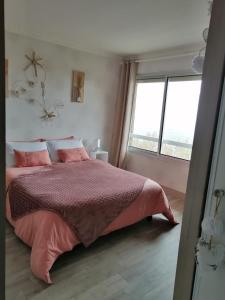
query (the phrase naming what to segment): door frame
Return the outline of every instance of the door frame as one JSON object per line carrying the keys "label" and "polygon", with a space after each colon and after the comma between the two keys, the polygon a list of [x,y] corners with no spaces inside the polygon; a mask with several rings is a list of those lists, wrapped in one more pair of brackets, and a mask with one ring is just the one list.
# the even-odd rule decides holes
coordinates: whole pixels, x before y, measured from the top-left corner
{"label": "door frame", "polygon": [[4,34],[5,36],[4,27],[4,1],[2,0],[0,3],[0,62],[0,122],[1,120],[0,131],[0,173],[0,298],[5,300],[5,212],[5,154],[5,43]]}
{"label": "door frame", "polygon": [[[206,201],[204,213],[204,218],[212,216],[215,208],[215,198],[212,193],[217,189],[221,189],[225,187],[217,184],[216,180],[218,175],[217,173],[220,167],[220,160],[225,160],[225,156],[222,157],[222,152],[224,155],[222,144],[225,140],[225,77],[224,80],[222,99],[219,116],[215,142],[213,153],[212,163],[210,173],[209,183],[208,188]],[[197,300],[199,295],[201,282],[202,280],[200,273],[198,271],[198,267],[196,267],[195,277],[193,289],[193,293],[192,297]]]}
{"label": "door frame", "polygon": [[202,86],[200,98],[196,128],[193,146],[192,158],[190,164],[190,168],[188,180],[186,198],[181,233],[178,257],[173,300],[189,300],[192,298],[193,286],[195,275],[195,249],[200,232],[200,226],[204,210],[209,179],[214,144],[222,94],[223,83],[225,75],[225,17],[224,19],[225,4],[225,0],[214,0],[213,5],[206,53],[202,79]]}

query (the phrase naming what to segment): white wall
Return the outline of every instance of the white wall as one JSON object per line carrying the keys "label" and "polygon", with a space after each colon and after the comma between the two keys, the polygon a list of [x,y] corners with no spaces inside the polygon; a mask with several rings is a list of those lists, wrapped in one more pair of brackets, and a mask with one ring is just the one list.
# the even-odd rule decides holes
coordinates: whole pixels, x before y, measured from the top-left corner
{"label": "white wall", "polygon": [[[59,117],[53,121],[49,122],[40,120],[41,110],[37,105],[30,104],[21,99],[17,99],[11,95],[6,99],[6,134],[8,140],[27,139],[37,137],[61,137],[71,135],[82,137],[92,143],[100,136],[103,146],[108,151],[111,143],[117,87],[118,84],[119,62],[118,58],[108,58],[77,51],[68,48],[10,33],[6,33],[6,57],[9,61],[9,89],[14,88],[16,81],[21,80],[24,82],[24,74],[23,69],[27,62],[25,58],[25,54],[30,54],[33,49],[44,59],[47,72],[46,93],[48,99],[53,104],[63,102],[64,108],[59,110]],[[70,103],[71,87],[71,78],[72,70],[80,70],[85,72],[85,99],[83,104],[75,103]]]}
{"label": "white wall", "polygon": [[[129,151],[127,157],[127,169],[131,171],[136,172],[152,179],[158,182],[163,185],[181,192],[185,193],[186,189],[187,182],[189,170],[189,162],[184,161],[177,159],[154,155],[148,154],[143,153],[145,152]],[[154,60],[147,62],[143,62],[139,64],[138,75],[148,75],[152,76],[157,75],[163,75],[176,74],[180,75],[189,74],[193,74],[191,67],[192,55],[185,56],[180,56],[171,58]]]}
{"label": "white wall", "polygon": [[170,158],[163,156],[159,156],[152,154],[144,154],[143,152],[129,151],[127,158],[127,169],[131,171],[135,172],[152,179],[156,181],[162,185],[176,190],[184,193],[186,190],[187,179],[189,170],[189,162],[183,161],[178,159]]}

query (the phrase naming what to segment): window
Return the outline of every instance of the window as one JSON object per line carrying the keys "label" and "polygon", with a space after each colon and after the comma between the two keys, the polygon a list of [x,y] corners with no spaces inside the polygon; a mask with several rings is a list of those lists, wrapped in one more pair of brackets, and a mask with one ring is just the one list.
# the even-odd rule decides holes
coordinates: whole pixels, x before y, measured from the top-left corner
{"label": "window", "polygon": [[161,154],[183,159],[190,160],[191,156],[193,139],[197,114],[201,83],[201,78],[198,76],[189,76],[185,77],[170,77],[163,79],[139,80],[136,86],[136,93],[133,114],[133,120],[130,133],[129,146],[158,153]]}
{"label": "window", "polygon": [[130,141],[135,147],[157,152],[158,147],[158,143],[160,131],[160,123],[163,100],[163,98],[165,81],[161,80],[156,80],[149,82],[138,82],[136,90],[136,103],[134,120],[133,127],[133,133]]}

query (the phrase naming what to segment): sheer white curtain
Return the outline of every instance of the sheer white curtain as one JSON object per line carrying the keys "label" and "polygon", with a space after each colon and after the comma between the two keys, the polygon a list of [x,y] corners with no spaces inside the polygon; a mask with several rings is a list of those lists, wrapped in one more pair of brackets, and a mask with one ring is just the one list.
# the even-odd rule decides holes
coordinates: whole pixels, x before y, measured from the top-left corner
{"label": "sheer white curtain", "polygon": [[128,142],[129,136],[129,131],[131,119],[132,110],[133,102],[135,88],[137,69],[137,62],[126,62],[128,61],[122,63],[121,68],[120,80],[118,93],[115,123],[112,148],[113,150],[113,164],[118,167],[125,168],[125,161]]}

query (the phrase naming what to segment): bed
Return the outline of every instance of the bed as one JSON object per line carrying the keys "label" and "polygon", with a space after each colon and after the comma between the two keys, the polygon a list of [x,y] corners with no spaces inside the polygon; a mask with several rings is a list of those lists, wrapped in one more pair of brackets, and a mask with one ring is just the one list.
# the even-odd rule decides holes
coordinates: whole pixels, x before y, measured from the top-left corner
{"label": "bed", "polygon": [[[48,284],[52,283],[49,271],[58,257],[63,253],[71,250],[77,245],[82,243],[87,247],[100,236],[106,235],[114,231],[133,224],[155,214],[163,214],[171,224],[177,224],[175,220],[165,193],[159,184],[147,178],[116,168],[105,162],[94,160],[90,160],[77,163],[55,163],[51,166],[23,167],[19,168],[8,167],[6,171],[7,192],[6,203],[6,217],[10,224],[14,227],[15,233],[24,243],[31,247],[31,269],[34,275]],[[80,201],[81,207],[72,207],[69,201],[65,213],[64,200],[70,199],[77,202],[81,199],[87,199],[87,206],[83,206],[83,201]],[[46,194],[59,198],[56,209],[46,204]],[[80,219],[79,223],[74,225],[71,212],[75,212],[80,209],[75,219]],[[65,187],[65,173],[70,181]],[[32,203],[33,199],[35,200],[30,208],[22,209]],[[85,240],[92,229],[91,237]],[[135,183],[139,180],[140,184],[136,188]],[[99,197],[101,202],[92,200]],[[84,232],[82,237],[82,231],[83,227],[87,227]],[[89,214],[83,214],[86,210],[90,210]],[[57,186],[51,185],[57,181]],[[76,187],[70,191],[72,185]],[[94,185],[99,186],[96,190]],[[112,203],[107,207],[108,202]],[[126,177],[127,181],[122,180]],[[21,193],[24,197],[19,196]],[[105,222],[101,221],[105,218]]]}

